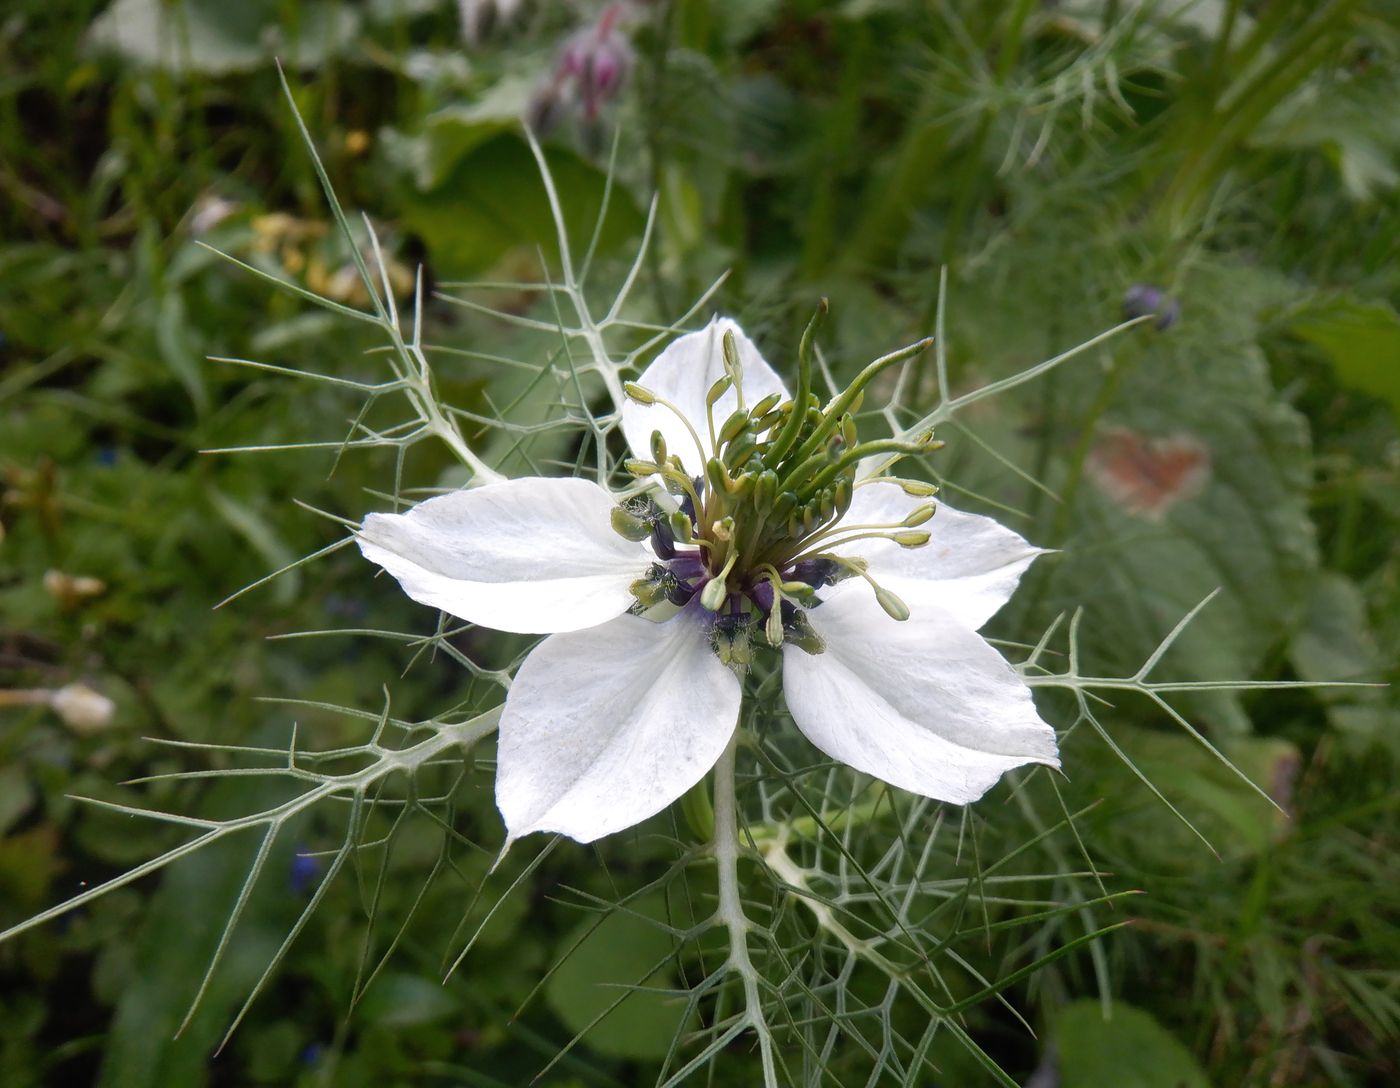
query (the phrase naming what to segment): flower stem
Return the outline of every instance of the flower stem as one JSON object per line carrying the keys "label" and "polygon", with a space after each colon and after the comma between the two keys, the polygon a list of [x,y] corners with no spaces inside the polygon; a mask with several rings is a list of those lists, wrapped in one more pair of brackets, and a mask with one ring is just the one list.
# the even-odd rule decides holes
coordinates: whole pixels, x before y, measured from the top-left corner
{"label": "flower stem", "polygon": [[738,884],[738,863],[740,851],[735,772],[738,735],[737,730],[714,768],[714,852],[717,868],[719,899],[716,918],[725,926],[729,936],[729,969],[741,977],[746,1009],[744,1017],[758,1038],[765,1088],[777,1088],[778,1082],[774,1060],[772,1036],[764,1014],[758,974],[750,959],[747,936],[750,924],[744,912]]}

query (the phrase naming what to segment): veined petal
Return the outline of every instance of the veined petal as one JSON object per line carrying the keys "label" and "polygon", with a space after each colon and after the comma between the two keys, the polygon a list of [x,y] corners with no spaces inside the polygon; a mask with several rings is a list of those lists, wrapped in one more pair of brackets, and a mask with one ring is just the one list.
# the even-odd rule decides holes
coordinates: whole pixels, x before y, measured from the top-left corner
{"label": "veined petal", "polygon": [[941,608],[976,631],[1009,600],[1025,570],[1043,551],[991,518],[960,511],[937,499],[911,496],[893,482],[871,482],[856,487],[850,510],[842,520],[848,525],[899,523],[918,506],[934,501],[935,516],[918,528],[930,532],[930,542],[918,548],[904,548],[890,540],[868,539],[831,549],[839,554],[862,556],[869,562],[869,575],[904,601],[914,613],[927,607]]}
{"label": "veined petal", "polygon": [[[622,408],[622,429],[632,451],[640,458],[650,458],[652,431],[660,430],[670,452],[678,456],[688,473],[700,476],[712,452],[708,432],[706,394],[724,374],[723,340],[726,332],[733,332],[742,375],[745,404],[750,407],[774,392],[789,397],[784,384],[735,321],[717,317],[703,330],[678,337],[637,377],[637,383],[678,407],[694,429],[702,445],[698,450],[689,430],[670,408],[660,404],[644,405],[629,401]],[[719,427],[738,406],[737,392],[731,388],[719,399],[713,409],[715,425]]]}
{"label": "veined petal", "polygon": [[661,624],[626,614],[591,630],[549,636],[526,658],[514,679],[500,720],[496,796],[511,841],[534,831],[555,831],[585,843],[631,826],[659,812],[697,783],[718,759],[736,727],[741,697],[740,680],[716,658],[697,608],[687,608]]}
{"label": "veined petal", "polygon": [[424,501],[403,514],[368,514],[357,538],[361,553],[393,575],[413,600],[496,630],[526,633],[569,631],[595,626],[624,612],[633,601],[629,586],[647,570],[651,557],[644,545],[623,539],[610,526],[614,499],[598,484],[583,479],[527,477],[451,493]]}
{"label": "veined petal", "polygon": [[1028,688],[1011,667],[985,640],[956,618],[935,607],[922,608],[900,623],[886,616],[867,587],[855,580],[838,588],[806,617],[825,643],[825,652],[813,656],[794,646],[784,645],[784,689],[788,706],[799,729],[825,754],[900,788],[943,801],[962,804],[977,800],[1007,771],[1032,761],[1058,767],[1055,733],[1038,715]]}

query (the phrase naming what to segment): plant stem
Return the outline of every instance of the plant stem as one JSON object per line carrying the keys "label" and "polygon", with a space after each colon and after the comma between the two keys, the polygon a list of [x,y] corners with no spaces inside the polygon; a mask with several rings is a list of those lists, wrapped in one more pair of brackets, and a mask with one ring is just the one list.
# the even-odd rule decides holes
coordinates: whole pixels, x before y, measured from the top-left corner
{"label": "plant stem", "polygon": [[725,926],[729,936],[729,968],[742,979],[746,1009],[745,1018],[758,1037],[765,1088],[778,1088],[771,1033],[764,1015],[758,975],[749,955],[747,936],[750,924],[744,912],[738,884],[738,863],[740,851],[735,772],[738,735],[737,730],[714,769],[714,851],[717,868],[719,899],[716,918]]}

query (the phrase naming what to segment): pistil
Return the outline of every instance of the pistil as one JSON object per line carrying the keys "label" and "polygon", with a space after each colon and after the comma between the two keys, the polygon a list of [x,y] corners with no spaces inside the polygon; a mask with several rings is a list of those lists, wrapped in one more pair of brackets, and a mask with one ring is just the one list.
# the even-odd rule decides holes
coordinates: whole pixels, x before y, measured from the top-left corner
{"label": "pistil", "polygon": [[[885,539],[910,548],[926,545],[930,534],[916,528],[933,516],[934,504],[921,504],[899,522],[843,524],[857,488],[867,482],[855,478],[860,462],[876,454],[916,455],[941,446],[928,431],[911,440],[890,438],[860,442],[855,417],[868,386],[880,373],[929,347],[926,339],[875,360],[823,408],[811,391],[816,332],[828,310],[823,299],[803,334],[798,353],[799,389],[789,402],[772,393],[750,407],[745,398],[741,363],[732,331],[722,341],[724,373],[705,393],[707,446],[701,442],[699,426],[670,401],[632,382],[624,390],[640,404],[661,406],[680,419],[699,454],[712,449],[700,476],[692,477],[658,431],[651,438],[652,459],[626,461],[626,469],[640,480],[659,478],[670,493],[683,497],[680,511],[664,515],[659,507],[618,509],[613,525],[628,539],[648,539],[660,562],[639,586],[638,602],[683,602],[698,594],[697,604],[715,617],[716,648],[727,661],[747,660],[747,628],[761,622],[769,645],[792,641],[816,653],[820,643],[804,620],[802,609],[820,605],[820,589],[844,577],[859,576],[871,587],[883,609],[895,619],[906,619],[910,611],[898,597],[871,578],[862,559],[832,554],[832,549],[868,539]],[[934,494],[933,484],[883,477],[917,498]],[[717,421],[715,408],[732,388],[736,407]],[[699,550],[681,554],[676,546],[691,545]]]}

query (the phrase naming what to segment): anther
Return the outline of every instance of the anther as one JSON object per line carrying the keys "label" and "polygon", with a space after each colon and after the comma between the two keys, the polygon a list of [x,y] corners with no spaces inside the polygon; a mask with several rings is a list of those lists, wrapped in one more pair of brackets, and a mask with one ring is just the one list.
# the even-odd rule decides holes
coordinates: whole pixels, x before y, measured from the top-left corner
{"label": "anther", "polygon": [[626,396],[640,404],[649,405],[656,403],[656,396],[644,387],[634,382],[624,382],[623,389]]}
{"label": "anther", "polygon": [[635,514],[621,506],[613,507],[610,516],[611,525],[614,531],[627,540],[635,542],[641,542],[651,535],[653,530],[652,523],[648,520]]}
{"label": "anther", "polygon": [[910,528],[927,523],[934,515],[936,507],[932,502],[917,507],[903,520],[903,525]]}

